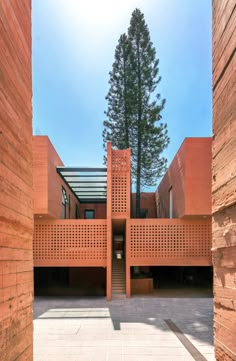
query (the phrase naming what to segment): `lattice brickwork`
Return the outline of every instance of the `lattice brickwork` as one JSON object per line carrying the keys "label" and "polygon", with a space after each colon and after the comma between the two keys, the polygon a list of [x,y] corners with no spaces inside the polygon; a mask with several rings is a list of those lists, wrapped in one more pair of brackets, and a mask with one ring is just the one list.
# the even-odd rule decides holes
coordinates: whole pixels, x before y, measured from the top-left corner
{"label": "lattice brickwork", "polygon": [[129,169],[129,160],[127,154],[127,150],[112,150],[112,172],[124,172],[126,173]]}
{"label": "lattice brickwork", "polygon": [[211,223],[184,223],[176,222],[175,220],[171,220],[167,223],[162,223],[162,220],[154,220],[147,222],[140,220],[140,225],[137,220],[130,223],[130,258],[158,258],[195,257],[210,256],[211,252]]}
{"label": "lattice brickwork", "polygon": [[74,220],[57,220],[59,221],[43,222],[37,222],[35,225],[33,246],[34,260],[39,266],[41,261],[49,261],[68,261],[73,261],[73,266],[78,260],[78,267],[80,265],[92,265],[93,262],[98,263],[106,263],[107,235],[107,228],[105,220],[88,220],[84,221]]}
{"label": "lattice brickwork", "polygon": [[127,208],[129,200],[129,191],[128,182],[130,182],[130,175],[129,177],[130,165],[129,152],[126,150],[113,150],[112,153],[112,213],[119,213],[123,214],[127,212]]}

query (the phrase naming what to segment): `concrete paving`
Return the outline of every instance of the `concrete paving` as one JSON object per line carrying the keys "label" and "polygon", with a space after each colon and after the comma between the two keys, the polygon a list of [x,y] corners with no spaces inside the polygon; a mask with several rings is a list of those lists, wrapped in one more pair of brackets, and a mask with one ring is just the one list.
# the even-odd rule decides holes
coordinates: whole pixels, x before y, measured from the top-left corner
{"label": "concrete paving", "polygon": [[48,297],[36,297],[34,304],[34,361],[163,361],[193,361],[194,359],[164,320],[168,319],[172,321],[203,356],[200,360],[215,361],[213,347],[212,298],[168,298],[146,297],[135,297],[107,302],[104,298]]}

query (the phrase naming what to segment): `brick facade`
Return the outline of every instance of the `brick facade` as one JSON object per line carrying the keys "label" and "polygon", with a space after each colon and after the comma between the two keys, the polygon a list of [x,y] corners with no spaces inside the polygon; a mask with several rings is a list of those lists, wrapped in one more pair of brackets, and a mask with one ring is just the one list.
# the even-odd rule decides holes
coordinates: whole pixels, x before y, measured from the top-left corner
{"label": "brick facade", "polygon": [[160,218],[170,218],[169,210],[170,206],[169,192],[172,190],[172,206],[173,212],[172,217],[175,218],[203,216],[211,217],[211,162],[212,154],[211,149],[212,139],[208,137],[209,138],[186,138],[177,152],[174,158],[156,191],[157,215]]}
{"label": "brick facade", "polygon": [[216,357],[217,361],[230,361],[236,359],[236,331],[235,327],[236,321],[236,213],[236,121],[236,59],[235,55],[236,33],[236,8],[234,0],[224,0],[220,1],[214,0],[213,3],[213,183],[212,187],[213,207],[213,253],[214,275],[214,337]]}
{"label": "brick facade", "polygon": [[32,247],[33,222],[32,161],[32,101],[31,60],[31,0],[16,1],[12,0],[1,0],[0,5],[0,183],[1,187],[0,208],[0,357],[1,361],[32,361],[32,329],[33,272]]}

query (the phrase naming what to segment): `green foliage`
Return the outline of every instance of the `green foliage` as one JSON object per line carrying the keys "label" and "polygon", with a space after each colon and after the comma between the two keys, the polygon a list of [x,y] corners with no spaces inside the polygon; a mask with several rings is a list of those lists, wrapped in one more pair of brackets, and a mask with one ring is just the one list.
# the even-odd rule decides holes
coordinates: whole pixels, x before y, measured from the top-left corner
{"label": "green foliage", "polygon": [[140,211],[140,188],[155,185],[157,179],[161,177],[166,169],[166,159],[161,156],[163,149],[167,147],[169,141],[166,124],[160,123],[161,117],[161,113],[165,104],[165,100],[161,100],[160,94],[155,93],[156,88],[161,79],[158,66],[159,61],[156,57],[156,51],[150,39],[150,34],[143,15],[139,9],[135,9],[131,17],[130,25],[128,31],[128,35],[123,34],[120,38],[115,53],[115,59],[109,81],[110,86],[108,94],[106,98],[108,102],[108,107],[106,113],[107,119],[104,123],[103,140],[104,148],[107,141],[111,141],[115,148],[120,149],[131,148],[132,152],[132,177],[136,187],[136,217],[139,217]]}
{"label": "green foliage", "polygon": [[114,147],[118,149],[125,149],[130,147],[129,138],[130,116],[130,88],[131,90],[130,81],[130,68],[129,63],[130,45],[126,34],[121,35],[115,51],[115,60],[113,64],[112,70],[109,74],[110,78],[109,82],[110,86],[106,99],[108,102],[108,107],[105,113],[108,119],[109,120],[104,121],[104,129],[103,133],[104,147],[106,150],[106,142],[111,141]]}

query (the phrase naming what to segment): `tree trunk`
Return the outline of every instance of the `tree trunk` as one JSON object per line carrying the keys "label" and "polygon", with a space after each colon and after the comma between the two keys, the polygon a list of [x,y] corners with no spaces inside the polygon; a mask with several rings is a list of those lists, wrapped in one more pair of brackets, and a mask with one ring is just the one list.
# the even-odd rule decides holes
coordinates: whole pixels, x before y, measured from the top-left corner
{"label": "tree trunk", "polygon": [[137,179],[136,192],[136,218],[140,218],[140,179],[141,178]]}
{"label": "tree trunk", "polygon": [[141,123],[142,119],[142,108],[141,87],[141,79],[140,60],[139,47],[139,43],[137,40],[137,53],[138,59],[137,57],[138,63],[138,129],[137,150],[137,170],[136,177],[137,175],[136,182],[136,218],[140,218],[140,187],[141,167],[141,149],[142,129]]}
{"label": "tree trunk", "polygon": [[127,87],[126,70],[126,63],[127,59],[125,57],[125,50],[123,50],[124,52],[123,68],[124,76],[124,109],[125,115],[124,113],[125,121],[125,146],[127,150],[130,147],[129,142],[129,124],[128,120],[127,103]]}

